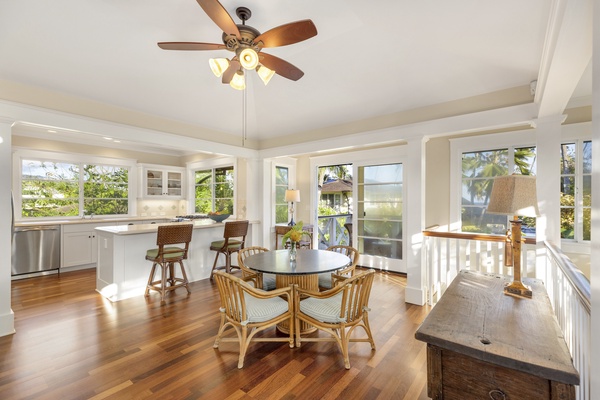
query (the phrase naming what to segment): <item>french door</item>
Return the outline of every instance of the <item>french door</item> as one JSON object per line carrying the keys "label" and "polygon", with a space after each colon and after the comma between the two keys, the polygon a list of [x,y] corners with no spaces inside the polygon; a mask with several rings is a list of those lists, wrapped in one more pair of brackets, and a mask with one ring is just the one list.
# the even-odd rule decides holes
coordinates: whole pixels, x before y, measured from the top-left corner
{"label": "french door", "polygon": [[355,166],[355,174],[357,178],[356,193],[357,204],[356,221],[357,227],[356,231],[357,235],[355,242],[361,255],[360,265],[380,269],[406,273],[406,264],[404,260],[403,221],[404,196],[403,183],[403,167],[402,163],[379,165],[362,165]]}

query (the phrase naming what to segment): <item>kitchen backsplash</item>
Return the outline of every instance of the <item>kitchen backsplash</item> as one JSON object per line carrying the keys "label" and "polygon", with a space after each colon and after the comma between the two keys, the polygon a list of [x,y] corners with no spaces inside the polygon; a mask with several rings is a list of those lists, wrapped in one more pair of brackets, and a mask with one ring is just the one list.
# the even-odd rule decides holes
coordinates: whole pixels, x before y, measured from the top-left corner
{"label": "kitchen backsplash", "polygon": [[138,216],[160,216],[173,217],[177,215],[188,214],[187,209],[187,200],[138,200],[137,205],[137,212]]}

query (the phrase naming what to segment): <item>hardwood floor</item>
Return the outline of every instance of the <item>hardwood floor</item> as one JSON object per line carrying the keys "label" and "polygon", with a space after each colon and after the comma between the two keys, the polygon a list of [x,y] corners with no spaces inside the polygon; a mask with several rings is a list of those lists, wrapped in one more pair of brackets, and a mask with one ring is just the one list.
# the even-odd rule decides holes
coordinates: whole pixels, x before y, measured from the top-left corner
{"label": "hardwood floor", "polygon": [[238,348],[237,343],[222,343],[219,349],[212,348],[219,323],[219,298],[216,286],[209,280],[191,283],[191,295],[181,288],[167,295],[165,305],[161,306],[159,293],[112,303],[95,292],[95,270],[85,270],[12,282],[12,307],[15,314],[16,334],[0,338],[0,399],[239,399],[426,399],[426,345],[414,339],[414,333],[428,312],[428,308],[404,304],[405,277],[377,272],[371,296],[369,315],[377,350],[372,352],[368,343],[353,343],[350,347],[351,370],[345,370],[341,353],[333,343],[304,343],[301,348],[290,349],[286,343],[257,343],[250,346],[243,369],[237,370]]}

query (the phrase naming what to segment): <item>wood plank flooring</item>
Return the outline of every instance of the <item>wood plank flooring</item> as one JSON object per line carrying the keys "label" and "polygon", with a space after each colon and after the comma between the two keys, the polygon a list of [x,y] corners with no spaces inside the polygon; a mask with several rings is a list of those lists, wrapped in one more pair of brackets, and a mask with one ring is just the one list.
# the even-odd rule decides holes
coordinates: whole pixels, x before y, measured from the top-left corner
{"label": "wood plank flooring", "polygon": [[257,399],[426,399],[426,345],[414,339],[414,333],[428,312],[428,308],[409,305],[404,302],[405,276],[377,272],[370,300],[370,319],[377,350],[372,352],[368,343],[353,343],[350,347],[351,370],[345,370],[340,352],[334,343],[304,343],[301,348],[290,349],[286,343],[257,343],[250,346],[243,369],[237,370],[238,348],[237,343],[222,343],[219,349],[212,348],[219,323],[219,302],[217,287],[209,280],[191,283],[191,295],[181,288],[167,295],[166,304],[161,307],[159,293],[112,303],[95,292],[95,270],[85,270],[16,281],[12,283],[12,307],[15,314],[16,334],[0,338],[0,399]]}

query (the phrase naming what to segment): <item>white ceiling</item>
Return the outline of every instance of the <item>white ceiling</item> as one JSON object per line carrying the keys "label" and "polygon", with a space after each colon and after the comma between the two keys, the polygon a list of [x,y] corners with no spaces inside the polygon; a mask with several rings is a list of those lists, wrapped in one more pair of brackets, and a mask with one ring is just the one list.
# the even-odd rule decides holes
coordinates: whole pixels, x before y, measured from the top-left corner
{"label": "white ceiling", "polygon": [[[528,84],[538,76],[551,5],[549,0],[509,0],[497,1],[463,0],[443,1],[374,0],[369,2],[354,0],[281,0],[276,2],[263,0],[221,0],[222,4],[238,23],[235,7],[246,6],[254,13],[247,23],[262,32],[288,22],[311,18],[317,27],[318,35],[304,42],[265,51],[293,64],[306,73],[297,83],[276,75],[266,88],[253,72],[248,73],[248,138],[258,141],[384,115]],[[221,31],[194,0],[83,1],[79,0],[1,0],[0,25],[0,79],[36,86],[157,116],[232,135],[239,136],[242,124],[242,93],[223,84],[210,72],[208,58],[231,55],[226,51],[165,51],[156,46],[158,41],[192,41],[220,43]]]}

